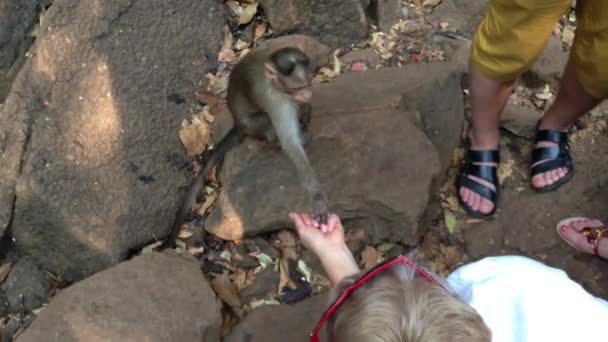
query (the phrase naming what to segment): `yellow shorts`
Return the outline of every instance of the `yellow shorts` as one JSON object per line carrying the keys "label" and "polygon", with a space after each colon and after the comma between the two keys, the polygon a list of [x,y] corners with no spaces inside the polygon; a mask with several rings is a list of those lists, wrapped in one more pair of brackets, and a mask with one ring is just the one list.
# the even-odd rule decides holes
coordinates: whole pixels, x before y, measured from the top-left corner
{"label": "yellow shorts", "polygon": [[[491,0],[488,12],[479,27],[474,39],[471,54],[473,62],[485,76],[496,80],[511,81],[530,68],[540,56],[549,37],[562,15],[570,8],[571,0]],[[598,98],[608,98],[608,0],[577,0],[577,26],[571,54],[571,62],[574,66],[578,79],[589,94]]]}

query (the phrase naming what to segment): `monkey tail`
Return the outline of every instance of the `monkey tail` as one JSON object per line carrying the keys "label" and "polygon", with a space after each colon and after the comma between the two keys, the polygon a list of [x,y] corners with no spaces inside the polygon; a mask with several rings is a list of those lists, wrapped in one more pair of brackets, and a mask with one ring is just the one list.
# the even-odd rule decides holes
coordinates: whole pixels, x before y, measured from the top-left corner
{"label": "monkey tail", "polygon": [[171,231],[168,236],[162,244],[156,248],[156,251],[161,251],[169,247],[174,247],[177,236],[189,213],[204,182],[211,170],[224,156],[230,149],[244,141],[245,135],[240,129],[233,127],[220,141],[215,148],[209,151],[208,155],[205,159],[205,166],[192,182],[185,193],[174,220]]}

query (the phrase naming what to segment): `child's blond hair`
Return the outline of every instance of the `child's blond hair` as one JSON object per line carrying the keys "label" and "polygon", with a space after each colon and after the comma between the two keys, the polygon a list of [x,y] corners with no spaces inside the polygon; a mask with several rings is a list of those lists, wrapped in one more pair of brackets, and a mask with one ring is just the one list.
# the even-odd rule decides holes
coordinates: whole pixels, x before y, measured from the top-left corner
{"label": "child's blond hair", "polygon": [[[350,296],[328,322],[328,330],[332,342],[466,342],[491,342],[491,334],[480,315],[472,308],[444,289],[423,278],[417,277],[411,267],[397,265],[379,274],[354,292]],[[361,274],[346,278],[340,282],[332,292],[333,300],[349,285],[359,278]],[[439,282],[446,286],[443,281],[437,278]]]}

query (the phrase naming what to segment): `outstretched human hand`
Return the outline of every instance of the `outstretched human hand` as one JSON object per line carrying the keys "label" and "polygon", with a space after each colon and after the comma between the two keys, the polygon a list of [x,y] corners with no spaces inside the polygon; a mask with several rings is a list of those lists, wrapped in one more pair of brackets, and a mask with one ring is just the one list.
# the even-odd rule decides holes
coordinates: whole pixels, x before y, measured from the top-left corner
{"label": "outstretched human hand", "polygon": [[328,220],[327,225],[320,225],[316,224],[310,215],[305,213],[290,213],[289,216],[295,224],[298,235],[304,246],[314,252],[320,260],[331,282],[334,286],[340,282],[344,278],[359,272],[358,266],[352,254],[346,245],[345,238],[344,229],[338,216],[334,214],[330,214]]}
{"label": "outstretched human hand", "polygon": [[339,217],[334,214],[330,214],[328,220],[327,225],[323,225],[317,228],[313,218],[307,213],[295,213],[291,212],[289,216],[295,224],[298,235],[303,244],[306,248],[311,249],[314,253],[318,255],[323,252],[329,250],[345,245],[344,229],[343,228]]}

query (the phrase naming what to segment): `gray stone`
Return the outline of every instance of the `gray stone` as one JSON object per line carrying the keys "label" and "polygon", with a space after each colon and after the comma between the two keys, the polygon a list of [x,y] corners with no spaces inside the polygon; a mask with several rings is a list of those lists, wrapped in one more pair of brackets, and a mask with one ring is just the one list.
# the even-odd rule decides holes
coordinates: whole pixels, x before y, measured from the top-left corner
{"label": "gray stone", "polygon": [[401,18],[401,6],[402,8],[401,0],[376,0],[377,12],[378,27],[384,32],[388,32],[394,24],[398,23]]}
{"label": "gray stone", "polygon": [[536,132],[536,126],[538,122],[542,117],[542,113],[530,108],[518,105],[516,105],[509,103],[506,107],[501,117],[501,127],[513,134],[517,136],[531,140],[534,139]]}
{"label": "gray stone", "polygon": [[532,71],[539,75],[542,79],[561,78],[568,60],[568,53],[564,51],[562,41],[554,35],[551,35],[548,40],[544,49],[540,57],[532,67]]}
{"label": "gray stone", "polygon": [[52,1],[50,0],[32,0],[28,1],[0,0],[0,102],[3,102],[8,93],[12,82],[25,61],[25,54],[33,42],[35,34],[34,32],[37,19],[42,8],[49,5]]}
{"label": "gray stone", "polygon": [[219,334],[222,320],[220,312],[221,305],[201,271],[197,261],[192,259],[170,254],[153,253],[138,257],[96,274],[63,290],[41,311],[31,326],[16,340],[20,342],[37,341],[59,341],[64,342],[101,340],[110,341],[203,341],[210,342],[219,341]]}
{"label": "gray stone", "polygon": [[9,305],[5,294],[3,290],[0,287],[0,317],[4,317],[8,315],[9,313]]}
{"label": "gray stone", "polygon": [[48,293],[51,287],[49,280],[46,275],[36,265],[26,258],[19,260],[13,264],[10,272],[5,280],[0,287],[6,295],[11,312],[15,313],[19,313],[22,309],[28,312],[39,307],[47,301]]}
{"label": "gray stone", "polygon": [[[5,136],[0,164],[1,208],[9,208],[12,214],[12,232],[19,252],[32,256],[35,262],[66,280],[75,281],[113,265],[124,259],[131,251],[168,234],[182,189],[190,180],[189,164],[178,137],[181,122],[197,104],[194,94],[205,74],[206,54],[215,54],[219,47],[224,18],[223,8],[215,2],[121,0],[99,3],[97,7],[85,2],[57,0],[49,9],[27,62],[17,78],[0,115],[0,137]],[[4,212],[0,214],[0,227],[5,227],[11,220]],[[172,94],[179,94],[186,102],[180,104],[171,101]]]}
{"label": "gray stone", "polygon": [[489,2],[488,0],[443,0],[439,6],[428,16],[428,19],[433,21],[446,22],[449,24],[448,29],[457,31],[462,33],[466,36],[472,38],[480,23],[485,15],[486,14]]}
{"label": "gray stone", "polygon": [[464,106],[461,85],[462,72],[454,72],[442,75],[423,85],[415,91],[408,92],[404,98],[403,105],[410,109],[408,113],[416,113],[414,123],[424,132],[437,149],[441,166],[441,174],[445,173],[451,164],[453,151],[460,144],[464,122]]}
{"label": "gray stone", "polygon": [[[345,74],[331,83],[318,85],[313,91],[313,113],[310,125],[311,139],[305,148],[322,185],[328,193],[331,208],[345,220],[354,219],[357,226],[368,229],[374,238],[415,245],[423,232],[423,219],[440,170],[436,147],[411,119],[414,115],[398,108],[407,93],[429,96],[424,87],[434,84],[436,79],[449,79],[455,71],[453,66],[443,63],[432,63],[428,65]],[[287,215],[290,210],[308,211],[308,200],[299,182],[295,169],[280,149],[250,139],[227,154],[220,176],[222,188],[216,207],[209,215],[205,227],[210,232],[224,239],[235,240],[271,231],[290,225]],[[417,104],[423,116],[452,116],[456,108],[435,107],[421,99]],[[457,96],[449,101],[462,102]]]}
{"label": "gray stone", "polygon": [[244,341],[253,342],[282,341],[307,341],[310,333],[328,306],[327,298],[327,294],[320,294],[300,302],[294,305],[284,305],[276,306],[272,305],[260,307],[249,314],[231,331],[230,335],[226,337],[225,342],[240,342]]}
{"label": "gray stone", "polygon": [[261,0],[260,4],[264,9],[270,24],[274,31],[279,34],[294,33],[302,33],[311,35],[332,48],[349,45],[367,37],[368,25],[366,13],[361,0],[341,0],[335,1],[313,0]]}

